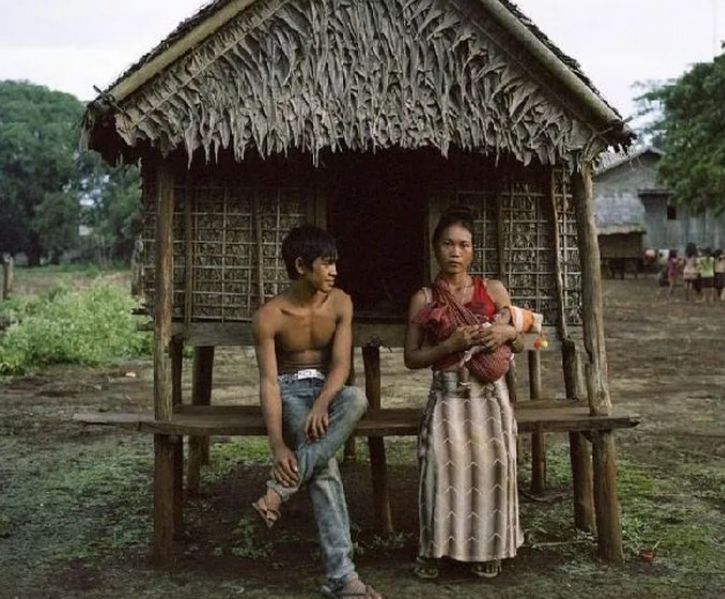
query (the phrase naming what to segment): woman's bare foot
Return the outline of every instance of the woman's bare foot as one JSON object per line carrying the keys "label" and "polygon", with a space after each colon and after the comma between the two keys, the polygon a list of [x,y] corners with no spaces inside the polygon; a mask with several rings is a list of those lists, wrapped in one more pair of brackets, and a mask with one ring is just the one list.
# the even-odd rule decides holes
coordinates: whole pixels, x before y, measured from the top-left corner
{"label": "woman's bare foot", "polygon": [[252,506],[262,519],[268,528],[272,528],[274,525],[281,517],[280,508],[282,501],[281,497],[274,491],[268,488],[265,494],[256,501],[252,503]]}

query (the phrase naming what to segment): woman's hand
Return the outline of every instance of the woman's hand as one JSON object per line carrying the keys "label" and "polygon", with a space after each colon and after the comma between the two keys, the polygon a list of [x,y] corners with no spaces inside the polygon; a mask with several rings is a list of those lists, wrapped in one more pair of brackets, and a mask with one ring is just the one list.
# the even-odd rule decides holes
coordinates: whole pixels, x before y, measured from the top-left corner
{"label": "woman's hand", "polygon": [[483,344],[484,340],[483,334],[487,327],[480,325],[464,325],[458,327],[455,331],[445,342],[451,354],[467,350],[473,346]]}
{"label": "woman's hand", "polygon": [[511,341],[517,336],[517,332],[513,326],[506,324],[500,323],[498,324],[493,324],[482,329],[480,344],[484,346],[489,351],[493,351],[503,345]]}

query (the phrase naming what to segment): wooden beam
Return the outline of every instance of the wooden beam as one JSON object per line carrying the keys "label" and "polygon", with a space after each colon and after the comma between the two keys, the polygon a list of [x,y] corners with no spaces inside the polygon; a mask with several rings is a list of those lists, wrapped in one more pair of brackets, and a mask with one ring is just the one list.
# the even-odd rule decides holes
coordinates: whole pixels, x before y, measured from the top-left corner
{"label": "wooden beam", "polygon": [[161,420],[170,418],[172,413],[172,379],[170,349],[172,333],[173,298],[173,222],[174,200],[174,177],[169,162],[158,161],[156,173],[156,216],[155,297],[154,306],[155,310],[154,327],[154,407],[156,418]]}
{"label": "wooden beam", "polygon": [[[375,511],[379,528],[383,534],[392,534],[393,528],[390,504],[390,498],[387,475],[387,468],[385,452],[384,438],[379,436],[369,436],[368,440],[372,473],[372,479]],[[365,389],[371,411],[379,411],[381,407],[381,379],[379,346],[370,344],[362,349],[365,372]]]}
{"label": "wooden beam", "polygon": [[587,392],[591,413],[599,415],[608,414],[611,408],[607,379],[607,364],[605,347],[600,256],[595,222],[592,189],[591,166],[587,164],[580,172],[572,174],[572,189],[575,203],[579,249],[582,272],[582,311],[584,343],[588,358],[586,368]]}
{"label": "wooden beam", "polygon": [[[356,452],[356,440],[354,435],[351,435],[345,443],[343,461],[347,463],[356,462],[357,455]],[[348,378],[345,385],[354,386],[356,378],[355,367],[355,350],[354,346],[351,350],[350,367]]]}
{"label": "wooden beam", "polygon": [[[73,416],[74,421],[94,425],[112,425],[138,432],[172,435],[217,435],[266,436],[266,429],[259,405],[194,406],[182,404],[169,422],[155,420],[152,413],[120,413],[98,412],[80,413]],[[639,422],[639,416],[615,412],[607,416],[590,416],[586,405],[568,400],[523,401],[514,407],[519,432],[557,432],[609,430],[635,427]],[[359,436],[414,436],[418,434],[421,415],[421,409],[371,409],[356,427],[354,435]]]}
{"label": "wooden beam", "polygon": [[[543,433],[534,433],[531,437],[531,457],[532,461],[531,488],[532,493],[537,494],[541,494],[545,491],[546,485],[546,451],[545,438]],[[539,351],[528,351],[528,357],[530,400],[534,401],[541,398],[542,394],[541,389],[541,363]]]}
{"label": "wooden beam", "polygon": [[616,451],[613,431],[602,430],[593,434],[594,497],[595,501],[598,549],[599,557],[606,561],[621,565],[624,561],[621,524],[620,507],[618,498],[617,481]]}
{"label": "wooden beam", "polygon": [[[174,390],[171,340],[172,336],[173,290],[173,238],[174,178],[171,166],[167,161],[156,161],[156,226],[154,350],[154,414],[157,421],[170,422],[173,412]],[[182,520],[181,505],[181,484],[182,442],[181,438],[158,434],[154,438],[155,459],[154,478],[154,524],[153,557],[157,563],[166,563],[172,558],[174,551],[174,539],[181,531]]]}
{"label": "wooden beam", "polygon": [[[213,365],[215,349],[213,346],[194,347],[192,378],[192,406],[210,406],[213,375]],[[198,495],[199,491],[201,472],[201,467],[209,462],[209,438],[204,436],[190,436],[189,441],[189,458],[187,466],[187,490],[190,495]]]}

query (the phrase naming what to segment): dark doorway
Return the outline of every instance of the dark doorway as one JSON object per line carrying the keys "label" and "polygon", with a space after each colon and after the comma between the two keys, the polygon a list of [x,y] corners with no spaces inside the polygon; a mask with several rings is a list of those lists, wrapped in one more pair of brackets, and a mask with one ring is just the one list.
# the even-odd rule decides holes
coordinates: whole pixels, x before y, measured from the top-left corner
{"label": "dark doorway", "polygon": [[328,229],[337,239],[340,254],[338,282],[340,287],[350,293],[355,303],[355,313],[358,320],[404,317],[411,294],[425,283],[424,276],[426,249],[425,221],[427,199],[413,152],[388,151],[375,154],[347,154],[327,159]]}

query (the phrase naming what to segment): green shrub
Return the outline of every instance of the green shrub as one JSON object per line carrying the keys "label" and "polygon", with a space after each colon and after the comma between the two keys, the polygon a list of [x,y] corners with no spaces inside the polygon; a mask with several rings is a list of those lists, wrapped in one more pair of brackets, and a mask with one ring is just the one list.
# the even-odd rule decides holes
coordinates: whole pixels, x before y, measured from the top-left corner
{"label": "green shrub", "polygon": [[56,287],[43,297],[33,300],[15,300],[11,306],[3,306],[0,319],[5,321],[7,327],[0,340],[0,374],[21,374],[29,370],[52,364],[71,364],[100,365],[119,358],[149,355],[151,348],[150,334],[137,331],[137,318],[130,313],[136,302],[125,290],[119,287],[102,283],[98,283],[77,292],[64,287]]}

